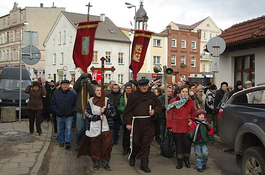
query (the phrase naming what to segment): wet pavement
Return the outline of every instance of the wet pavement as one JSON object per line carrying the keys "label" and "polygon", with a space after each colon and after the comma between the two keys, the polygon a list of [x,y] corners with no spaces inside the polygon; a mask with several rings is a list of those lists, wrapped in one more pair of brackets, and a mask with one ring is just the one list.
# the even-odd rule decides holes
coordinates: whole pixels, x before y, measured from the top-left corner
{"label": "wet pavement", "polygon": [[52,124],[48,122],[44,121],[42,124],[42,135],[39,136],[37,132],[34,132],[34,134],[29,134],[29,124],[28,119],[23,119],[20,123],[19,121],[7,123],[0,123],[0,175],[21,175],[28,174],[33,175],[37,174],[42,164],[44,156],[47,151],[50,144],[52,131]]}

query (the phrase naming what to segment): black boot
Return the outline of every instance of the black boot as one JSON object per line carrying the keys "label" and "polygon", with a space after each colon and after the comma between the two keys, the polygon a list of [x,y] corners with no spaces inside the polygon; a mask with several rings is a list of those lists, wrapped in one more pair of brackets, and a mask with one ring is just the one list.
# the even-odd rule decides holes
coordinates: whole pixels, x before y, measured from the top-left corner
{"label": "black boot", "polygon": [[148,168],[149,160],[148,159],[144,159],[142,160],[141,161],[141,170],[142,170],[146,173],[151,173],[151,171],[149,167]]}
{"label": "black boot", "polygon": [[135,156],[132,156],[131,154],[129,162],[131,166],[134,166],[135,164]]}
{"label": "black boot", "polygon": [[191,167],[189,160],[189,157],[184,156],[184,162],[186,167],[189,168]]}
{"label": "black boot", "polygon": [[182,164],[183,158],[179,159],[177,159],[178,161],[178,163],[176,167],[177,169],[181,169],[183,166],[183,162]]}

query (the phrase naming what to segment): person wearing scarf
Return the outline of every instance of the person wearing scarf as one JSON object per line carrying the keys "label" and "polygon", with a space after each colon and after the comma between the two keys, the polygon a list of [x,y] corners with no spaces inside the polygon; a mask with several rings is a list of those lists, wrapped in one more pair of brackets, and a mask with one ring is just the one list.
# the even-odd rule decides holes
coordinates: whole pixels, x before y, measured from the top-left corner
{"label": "person wearing scarf", "polygon": [[[120,99],[120,103],[118,109],[118,111],[120,112],[120,116],[122,122],[123,120],[123,113],[128,101],[129,96],[132,92],[132,83],[128,82],[124,85],[124,90],[123,94]],[[123,155],[127,155],[130,151],[130,130],[129,130],[125,127],[127,126],[123,124],[122,126],[123,132],[122,144],[123,148]]]}
{"label": "person wearing scarf", "polygon": [[171,100],[170,101],[168,106],[167,107],[167,130],[172,131],[174,139],[176,146],[176,151],[178,163],[176,167],[177,169],[181,169],[184,165],[182,163],[184,159],[184,162],[187,168],[190,168],[189,155],[190,157],[191,145],[192,143],[188,133],[189,129],[188,126],[188,122],[195,119],[195,113],[196,111],[195,106],[193,101],[189,96],[189,89],[187,85],[183,85],[180,89],[180,94]]}
{"label": "person wearing scarf", "polygon": [[105,104],[101,109],[101,86],[97,85],[95,88],[95,92],[94,97],[90,98],[87,104],[85,112],[86,119],[85,126],[85,136],[82,141],[77,157],[79,157],[82,155],[89,155],[93,162],[93,169],[98,170],[101,164],[105,170],[110,170],[109,163],[111,155],[112,147],[112,134],[111,130],[113,126],[113,118],[116,114],[115,109],[110,100],[106,97],[104,98]]}
{"label": "person wearing scarf", "polygon": [[203,109],[199,108],[196,112],[196,117],[195,122],[189,123],[190,127],[189,128],[190,132],[189,133],[191,138],[193,138],[195,155],[196,159],[196,164],[197,170],[198,172],[202,172],[206,169],[206,165],[208,158],[209,151],[208,150],[207,144],[210,142],[211,145],[213,145],[214,138],[213,129],[210,125],[205,119],[206,112]]}

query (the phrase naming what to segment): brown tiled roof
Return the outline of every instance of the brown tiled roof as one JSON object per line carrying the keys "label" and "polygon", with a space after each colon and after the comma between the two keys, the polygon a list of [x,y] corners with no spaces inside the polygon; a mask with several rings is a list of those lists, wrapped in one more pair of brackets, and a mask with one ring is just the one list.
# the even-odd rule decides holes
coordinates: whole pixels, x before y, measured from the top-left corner
{"label": "brown tiled roof", "polygon": [[262,16],[257,18],[242,22],[243,23],[236,24],[229,28],[225,30],[221,33],[220,37],[224,39],[227,45],[233,45],[237,43],[248,42],[255,41],[258,39],[265,38],[265,16]]}
{"label": "brown tiled roof", "polygon": [[205,19],[208,19],[206,18],[204,19],[189,26],[190,25],[187,25],[175,23],[179,28],[181,30],[192,30],[202,23]]}

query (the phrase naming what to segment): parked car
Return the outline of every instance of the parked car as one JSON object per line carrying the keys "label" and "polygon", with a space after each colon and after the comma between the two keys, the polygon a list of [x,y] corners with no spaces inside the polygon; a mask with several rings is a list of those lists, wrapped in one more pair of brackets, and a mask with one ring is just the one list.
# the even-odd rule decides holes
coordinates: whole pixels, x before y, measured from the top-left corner
{"label": "parked car", "polygon": [[237,164],[241,166],[242,173],[243,175],[250,174],[265,174],[265,106],[262,102],[254,104],[253,103],[239,104],[233,104],[236,97],[249,93],[253,93],[256,91],[262,91],[258,93],[262,95],[265,90],[265,85],[262,85],[243,90],[236,93],[225,103],[222,104],[219,112],[218,133],[222,141],[230,148],[235,152]]}
{"label": "parked car", "polygon": [[20,68],[18,67],[6,67],[2,69],[0,76],[0,107],[15,106],[17,114],[18,114],[19,110],[19,91],[21,91],[21,112],[22,116],[28,115],[27,114],[27,104],[29,99],[29,95],[24,92],[25,88],[29,85],[31,85],[31,81],[29,72],[26,68],[22,68],[22,74],[21,89],[20,86]]}

